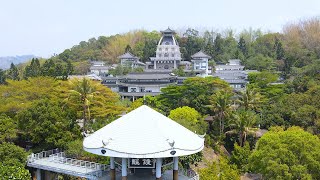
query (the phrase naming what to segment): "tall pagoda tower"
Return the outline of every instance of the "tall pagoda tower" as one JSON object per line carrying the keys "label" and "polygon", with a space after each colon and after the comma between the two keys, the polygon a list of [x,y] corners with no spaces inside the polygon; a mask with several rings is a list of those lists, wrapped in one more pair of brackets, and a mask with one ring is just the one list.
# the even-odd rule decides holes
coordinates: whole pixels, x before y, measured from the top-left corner
{"label": "tall pagoda tower", "polygon": [[162,36],[157,46],[156,55],[156,57],[150,57],[151,62],[153,62],[154,68],[154,69],[161,70],[168,70],[177,69],[181,61],[181,57],[180,48],[174,36],[175,32],[169,28],[164,31],[161,31],[162,35]]}

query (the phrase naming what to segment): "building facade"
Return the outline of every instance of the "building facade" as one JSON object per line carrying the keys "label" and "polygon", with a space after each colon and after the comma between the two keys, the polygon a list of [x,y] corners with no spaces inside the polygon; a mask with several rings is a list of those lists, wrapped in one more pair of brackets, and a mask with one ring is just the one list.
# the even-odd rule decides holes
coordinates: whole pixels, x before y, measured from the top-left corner
{"label": "building facade", "polygon": [[141,62],[140,60],[139,62],[139,58],[135,56],[132,53],[128,52],[127,52],[117,58],[121,59],[120,60],[120,64],[125,67],[130,67],[133,68],[131,69],[140,67],[144,69],[145,69],[146,64]]}
{"label": "building facade", "polygon": [[191,60],[193,64],[193,70],[196,71],[203,71],[205,72],[201,74],[204,76],[208,76],[209,74],[209,66],[208,62],[211,57],[212,56],[210,56],[206,54],[202,51],[200,51],[191,56],[192,60]]}
{"label": "building facade", "polygon": [[156,53],[156,57],[150,57],[151,62],[149,63],[148,64],[147,68],[149,69],[162,70],[171,70],[176,69],[178,68],[181,61],[181,57],[180,48],[174,36],[175,32],[172,30],[168,28],[167,30],[163,31],[161,31],[162,35],[162,36],[158,43]]}
{"label": "building facade", "polygon": [[90,74],[94,74],[98,76],[102,76],[102,77],[107,75],[109,72],[110,67],[105,65],[105,62],[101,61],[90,61],[91,66],[90,67]]}
{"label": "building facade", "polygon": [[171,74],[165,73],[131,73],[125,76],[111,77],[106,77],[101,83],[107,86],[113,91],[118,93],[123,98],[128,98],[132,100],[142,97],[146,95],[150,95],[153,96],[161,94],[161,89],[170,85],[179,85],[183,83],[184,77],[178,77]]}
{"label": "building facade", "polygon": [[241,65],[241,61],[238,59],[231,59],[227,64],[221,65],[216,65],[215,68],[215,72],[213,75],[213,76],[218,77],[223,80],[229,83],[231,87],[235,89],[236,90],[241,90],[245,88],[247,83],[248,83],[247,77],[249,72],[253,72],[244,70],[244,66]]}

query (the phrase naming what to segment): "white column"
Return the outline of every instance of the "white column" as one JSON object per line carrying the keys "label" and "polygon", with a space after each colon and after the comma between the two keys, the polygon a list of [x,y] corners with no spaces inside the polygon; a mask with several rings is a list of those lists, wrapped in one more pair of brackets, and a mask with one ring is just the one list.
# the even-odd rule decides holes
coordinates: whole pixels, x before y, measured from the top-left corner
{"label": "white column", "polygon": [[208,65],[209,67],[208,63],[208,59],[206,59],[206,76],[208,76]]}
{"label": "white column", "polygon": [[176,60],[172,60],[174,61],[174,69],[178,68],[176,66]]}
{"label": "white column", "polygon": [[111,169],[115,169],[115,158],[114,157],[110,157],[110,167]]}
{"label": "white column", "polygon": [[114,157],[110,157],[110,178],[111,180],[115,180],[116,179],[115,168],[115,158]]}
{"label": "white column", "polygon": [[37,180],[41,180],[41,169],[37,169],[36,172],[36,178]]}
{"label": "white column", "polygon": [[173,180],[178,180],[178,157],[173,157]]}
{"label": "white column", "polygon": [[127,177],[127,159],[126,158],[122,158],[122,177]]}
{"label": "white column", "polygon": [[154,69],[156,69],[156,59],[154,62]]}
{"label": "white column", "polygon": [[156,161],[156,178],[159,179],[161,178],[161,172],[162,162],[162,158],[157,158]]}
{"label": "white column", "polygon": [[173,157],[173,170],[178,170],[178,157]]}

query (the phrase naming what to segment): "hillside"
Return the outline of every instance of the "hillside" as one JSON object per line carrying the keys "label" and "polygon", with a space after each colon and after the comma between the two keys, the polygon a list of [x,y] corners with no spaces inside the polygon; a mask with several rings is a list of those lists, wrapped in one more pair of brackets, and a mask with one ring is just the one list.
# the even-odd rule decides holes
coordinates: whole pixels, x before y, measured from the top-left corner
{"label": "hillside", "polygon": [[0,57],[0,69],[6,69],[10,68],[10,64],[13,63],[16,65],[17,64],[23,63],[31,59],[37,57],[34,55],[23,55],[19,56],[12,56]]}

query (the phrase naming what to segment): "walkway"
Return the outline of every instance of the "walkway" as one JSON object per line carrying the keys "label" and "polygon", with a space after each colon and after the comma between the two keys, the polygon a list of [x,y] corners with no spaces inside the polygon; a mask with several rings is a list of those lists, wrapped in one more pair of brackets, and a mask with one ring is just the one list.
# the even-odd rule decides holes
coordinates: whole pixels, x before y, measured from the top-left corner
{"label": "walkway", "polygon": [[57,150],[44,151],[36,154],[32,154],[28,157],[27,166],[35,168],[54,172],[59,173],[66,174],[78,177],[81,177],[93,180],[103,178],[101,177],[107,178],[109,170],[109,165],[102,164],[70,158],[66,158],[64,152],[60,152],[56,149]]}

